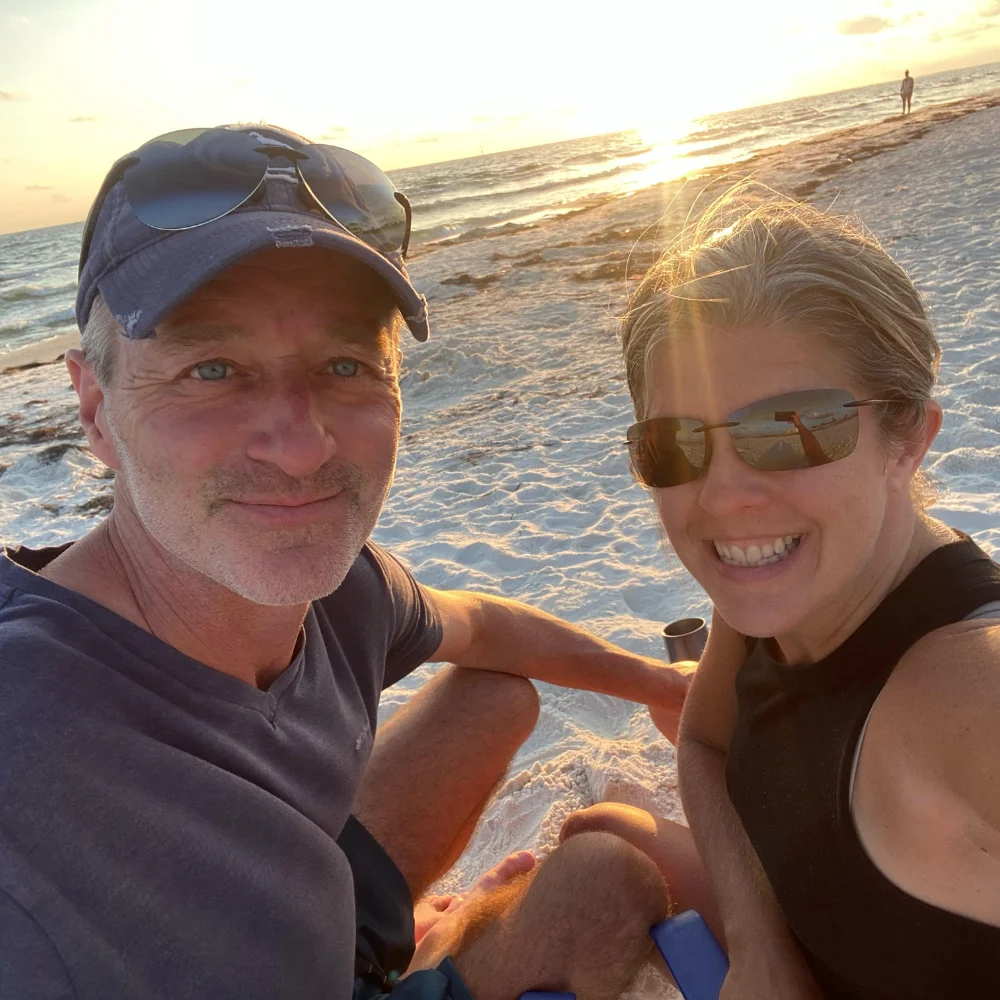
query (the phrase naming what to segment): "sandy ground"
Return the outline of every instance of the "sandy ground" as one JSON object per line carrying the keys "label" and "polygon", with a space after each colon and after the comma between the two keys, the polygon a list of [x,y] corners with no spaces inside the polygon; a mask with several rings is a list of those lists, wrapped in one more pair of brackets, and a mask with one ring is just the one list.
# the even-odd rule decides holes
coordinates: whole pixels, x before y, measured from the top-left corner
{"label": "sandy ground", "polygon": [[[860,217],[913,275],[929,304],[944,351],[940,396],[947,418],[926,465],[944,487],[935,512],[994,551],[1000,547],[1000,502],[996,472],[1000,449],[1000,381],[996,345],[1000,326],[1000,165],[995,138],[1000,132],[1000,92],[937,107],[764,152],[737,168],[592,203],[581,211],[518,233],[417,249],[411,271],[431,304],[432,338],[426,345],[406,344],[403,433],[397,480],[375,535],[433,587],[478,589],[531,602],[636,651],[662,656],[660,629],[669,619],[708,611],[706,598],[671,554],[663,551],[649,502],[629,477],[622,443],[632,416],[617,350],[616,323],[628,288],[699,193],[705,196],[746,174],[784,192]],[[543,855],[553,847],[561,821],[571,810],[610,798],[681,818],[673,750],[652,728],[645,709],[612,698],[542,686],[542,719],[489,808],[468,849],[441,887],[460,890],[508,851],[529,846]],[[8,372],[0,386],[0,538],[49,545],[81,535],[110,504],[111,479],[84,447],[64,367],[50,364]],[[383,697],[383,718],[395,711],[436,667],[428,664]],[[652,971],[637,984],[636,996],[672,995]]]}

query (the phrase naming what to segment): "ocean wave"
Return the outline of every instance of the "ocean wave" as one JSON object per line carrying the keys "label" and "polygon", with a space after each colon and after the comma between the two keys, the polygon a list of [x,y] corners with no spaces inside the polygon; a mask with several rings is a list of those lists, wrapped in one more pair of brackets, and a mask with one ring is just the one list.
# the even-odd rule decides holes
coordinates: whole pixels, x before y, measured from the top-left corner
{"label": "ocean wave", "polygon": [[0,268],[0,283],[27,281],[32,282],[37,281],[40,275],[56,270],[73,268],[74,274],[78,263],[78,259],[75,255],[71,257],[65,256],[50,263],[36,265],[29,268],[15,271],[5,271]]}
{"label": "ocean wave", "polygon": [[680,153],[679,157],[687,158],[704,157],[716,155],[718,153],[741,146],[747,146],[748,143],[746,138],[740,137],[727,142],[717,143],[713,145],[703,146]]}
{"label": "ocean wave", "polygon": [[40,318],[26,318],[9,320],[0,325],[0,339],[19,334],[34,328],[45,330],[68,325],[75,324],[75,309],[67,308]]}
{"label": "ocean wave", "polygon": [[42,299],[53,296],[63,296],[76,290],[77,282],[73,281],[56,286],[45,286],[34,284],[20,285],[8,290],[0,291],[0,301],[12,303],[28,300]]}
{"label": "ocean wave", "polygon": [[436,201],[412,205],[415,216],[418,212],[438,211],[473,202],[495,200],[511,197],[523,198],[535,194],[588,183],[614,176],[622,172],[635,170],[635,166],[629,163],[616,166],[607,170],[586,174],[560,177],[541,184],[500,189],[485,190],[452,198],[440,199]]}

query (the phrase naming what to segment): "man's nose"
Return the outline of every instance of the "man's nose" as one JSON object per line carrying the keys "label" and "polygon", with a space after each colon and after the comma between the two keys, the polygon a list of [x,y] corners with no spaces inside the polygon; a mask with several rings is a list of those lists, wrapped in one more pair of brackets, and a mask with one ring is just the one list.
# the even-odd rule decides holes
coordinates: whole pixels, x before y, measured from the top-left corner
{"label": "man's nose", "polygon": [[253,404],[257,411],[253,419],[253,429],[247,451],[249,458],[275,465],[290,476],[301,477],[313,474],[327,462],[337,451],[336,441],[329,425],[329,416],[322,411],[315,400],[307,377],[287,376],[270,382]]}
{"label": "man's nose", "polygon": [[712,451],[710,463],[698,481],[700,485],[699,504],[709,513],[719,518],[740,512],[765,506],[769,499],[769,487],[764,477],[768,474],[755,470],[740,457],[728,432],[722,428],[707,432],[712,434]]}

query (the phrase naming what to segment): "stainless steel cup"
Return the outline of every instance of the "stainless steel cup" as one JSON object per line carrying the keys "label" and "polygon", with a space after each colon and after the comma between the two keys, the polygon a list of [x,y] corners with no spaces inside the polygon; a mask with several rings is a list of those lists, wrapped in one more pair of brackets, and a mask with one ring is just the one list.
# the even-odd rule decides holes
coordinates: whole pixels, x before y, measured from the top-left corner
{"label": "stainless steel cup", "polygon": [[663,637],[669,661],[692,660],[697,661],[700,657],[707,640],[708,630],[705,620],[699,617],[691,617],[673,621],[663,628]]}

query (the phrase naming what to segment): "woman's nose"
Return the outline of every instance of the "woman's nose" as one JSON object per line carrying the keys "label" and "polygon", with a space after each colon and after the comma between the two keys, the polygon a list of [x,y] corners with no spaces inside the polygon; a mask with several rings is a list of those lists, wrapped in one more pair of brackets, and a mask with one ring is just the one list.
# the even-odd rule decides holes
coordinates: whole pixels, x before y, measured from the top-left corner
{"label": "woman's nose", "polygon": [[736,449],[728,432],[722,428],[708,432],[712,435],[712,449],[710,461],[698,481],[700,485],[699,504],[707,511],[716,516],[723,516],[739,511],[761,507],[768,503],[768,486],[762,477],[767,475],[754,469],[742,459]]}

